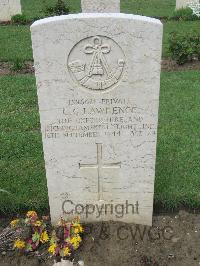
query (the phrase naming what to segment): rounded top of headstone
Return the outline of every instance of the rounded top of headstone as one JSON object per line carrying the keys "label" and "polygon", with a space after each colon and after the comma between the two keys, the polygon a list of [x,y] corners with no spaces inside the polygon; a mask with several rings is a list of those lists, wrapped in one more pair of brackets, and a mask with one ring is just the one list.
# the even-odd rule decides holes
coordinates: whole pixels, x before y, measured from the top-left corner
{"label": "rounded top of headstone", "polygon": [[35,21],[31,26],[31,28],[45,24],[50,23],[61,22],[67,20],[83,19],[94,18],[112,18],[127,19],[149,23],[160,25],[162,25],[161,21],[157,19],[149,17],[137,15],[120,13],[80,13],[78,14],[74,14],[58,16],[50,17]]}

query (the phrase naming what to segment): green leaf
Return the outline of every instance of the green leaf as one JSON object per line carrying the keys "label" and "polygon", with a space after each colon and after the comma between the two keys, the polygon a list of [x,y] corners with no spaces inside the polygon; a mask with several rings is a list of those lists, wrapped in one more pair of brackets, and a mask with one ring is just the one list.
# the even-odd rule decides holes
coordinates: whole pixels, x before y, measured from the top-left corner
{"label": "green leaf", "polygon": [[36,232],[32,235],[32,239],[34,243],[39,241],[40,239],[40,235]]}
{"label": "green leaf", "polygon": [[25,251],[26,250],[28,252],[33,251],[31,244],[27,244],[26,247]]}

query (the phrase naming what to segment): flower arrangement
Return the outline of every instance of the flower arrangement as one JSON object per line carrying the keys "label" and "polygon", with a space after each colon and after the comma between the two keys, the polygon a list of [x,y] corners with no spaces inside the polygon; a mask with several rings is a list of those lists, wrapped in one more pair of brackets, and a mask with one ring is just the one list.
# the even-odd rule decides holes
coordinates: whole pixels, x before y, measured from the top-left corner
{"label": "flower arrangement", "polygon": [[56,227],[50,231],[46,228],[48,228],[48,217],[44,217],[41,219],[39,219],[37,213],[34,211],[28,211],[25,218],[17,219],[10,222],[11,229],[16,231],[18,236],[14,241],[14,249],[19,250],[26,253],[38,251],[39,247],[45,247],[50,255],[55,258],[68,258],[77,250],[80,245],[82,241],[81,237],[84,230],[80,223],[79,218],[76,218],[70,222],[65,220],[61,218]]}
{"label": "flower arrangement", "polygon": [[14,243],[14,248],[25,252],[29,252],[36,251],[41,245],[46,243],[49,241],[49,237],[47,231],[47,223],[45,218],[44,218],[40,220],[38,217],[37,213],[34,211],[28,211],[25,218],[17,219],[13,220],[10,224],[12,228],[19,232],[21,237],[15,240]]}
{"label": "flower arrangement", "polygon": [[56,229],[52,232],[51,236],[50,243],[51,244],[48,250],[53,256],[68,257],[76,250],[77,250],[80,245],[82,241],[81,234],[82,234],[84,230],[80,223],[78,217],[71,222],[68,222],[63,219],[60,220]]}

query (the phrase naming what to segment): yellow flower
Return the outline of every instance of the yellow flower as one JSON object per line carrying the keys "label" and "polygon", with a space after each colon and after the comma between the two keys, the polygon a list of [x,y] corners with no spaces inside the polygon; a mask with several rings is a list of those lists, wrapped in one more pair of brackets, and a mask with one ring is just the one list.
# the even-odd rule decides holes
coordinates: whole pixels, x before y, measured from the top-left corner
{"label": "yellow flower", "polygon": [[14,248],[22,249],[25,248],[25,242],[20,240],[21,239],[17,239],[14,243]]}
{"label": "yellow flower", "polygon": [[76,239],[77,239],[78,242],[81,242],[82,240],[80,236],[81,235],[77,235]]}
{"label": "yellow flower", "polygon": [[28,217],[38,216],[36,215],[38,214],[34,211],[28,211],[26,215]]}
{"label": "yellow flower", "polygon": [[73,246],[75,250],[78,249],[78,248],[80,244],[77,242],[76,241],[73,245]]}
{"label": "yellow flower", "polygon": [[76,250],[79,246],[81,241],[82,241],[80,236],[79,235],[74,237],[70,240],[70,242],[73,246]]}
{"label": "yellow flower", "polygon": [[63,252],[64,256],[70,256],[71,255],[70,250],[68,247],[64,247],[66,248],[63,248]]}
{"label": "yellow flower", "polygon": [[74,227],[74,232],[75,234],[82,233],[84,231],[83,227],[79,224],[75,224],[73,225]]}
{"label": "yellow flower", "polygon": [[13,227],[15,227],[19,221],[19,219],[14,219],[16,220],[11,221],[10,225]]}
{"label": "yellow flower", "polygon": [[45,229],[44,233],[43,231],[40,237],[41,244],[42,243],[46,243],[49,239],[49,237],[47,232]]}
{"label": "yellow flower", "polygon": [[75,228],[74,231],[75,234],[78,234],[79,232],[79,228]]}
{"label": "yellow flower", "polygon": [[48,252],[54,254],[55,254],[55,249],[56,251],[57,245],[55,244],[53,244],[49,247]]}
{"label": "yellow flower", "polygon": [[35,222],[34,225],[35,226],[41,227],[40,226],[42,225],[41,220],[40,222],[39,220]]}

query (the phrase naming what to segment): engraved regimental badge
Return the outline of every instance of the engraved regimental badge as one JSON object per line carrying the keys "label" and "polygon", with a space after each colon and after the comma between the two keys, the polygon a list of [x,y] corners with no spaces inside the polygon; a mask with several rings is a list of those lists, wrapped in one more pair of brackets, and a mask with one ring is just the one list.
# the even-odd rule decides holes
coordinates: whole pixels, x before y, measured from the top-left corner
{"label": "engraved regimental badge", "polygon": [[87,89],[94,91],[104,91],[111,88],[119,82],[121,77],[124,70],[125,62],[125,57],[123,52],[120,46],[116,42],[109,38],[104,36],[94,36],[82,40],[73,47],[68,57],[68,69],[74,81],[78,82],[79,85]]}

